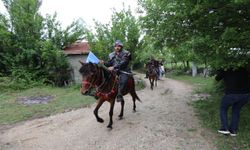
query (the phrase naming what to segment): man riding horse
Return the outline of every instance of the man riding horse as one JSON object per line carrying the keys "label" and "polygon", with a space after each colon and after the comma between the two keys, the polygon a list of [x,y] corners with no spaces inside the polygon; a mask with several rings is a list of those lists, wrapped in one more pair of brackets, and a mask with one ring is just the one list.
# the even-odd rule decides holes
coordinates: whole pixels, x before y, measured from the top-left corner
{"label": "man riding horse", "polygon": [[118,93],[116,99],[117,97],[117,102],[121,102],[124,101],[122,92],[126,86],[130,73],[131,75],[131,70],[129,66],[129,63],[131,59],[131,53],[123,49],[123,45],[121,41],[120,40],[116,40],[114,44],[114,52],[110,53],[109,56],[109,60],[106,62],[101,62],[106,66],[107,66],[110,71],[116,71],[119,77]]}
{"label": "man riding horse", "polygon": [[153,58],[151,58],[146,64],[146,70],[147,68],[146,73],[146,77],[144,78],[148,78],[148,74],[149,74],[148,70],[149,66],[153,66],[155,69],[157,73],[157,79],[159,79],[159,77],[160,69],[159,71],[160,64],[161,63]]}

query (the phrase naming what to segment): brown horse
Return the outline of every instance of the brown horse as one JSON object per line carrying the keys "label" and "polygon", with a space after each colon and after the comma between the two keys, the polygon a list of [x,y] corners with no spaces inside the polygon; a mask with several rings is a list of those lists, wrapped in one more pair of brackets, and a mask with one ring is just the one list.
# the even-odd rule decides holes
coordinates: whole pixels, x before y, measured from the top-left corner
{"label": "brown horse", "polygon": [[[94,110],[94,114],[98,122],[103,123],[104,121],[103,119],[98,116],[98,111],[99,109],[106,100],[110,103],[109,117],[110,117],[109,123],[107,127],[111,129],[112,129],[113,120],[112,118],[116,95],[117,95],[118,79],[117,75],[113,72],[111,72],[104,67],[100,66],[96,64],[88,63],[83,63],[81,62],[82,65],[79,71],[81,73],[82,77],[81,93],[85,95],[87,95],[89,92],[91,88],[95,88],[96,92],[95,97],[97,97],[98,101],[96,108]],[[123,92],[123,95],[130,93],[132,97],[133,103],[133,110],[135,113],[136,109],[135,99],[136,101],[136,99],[140,101],[140,100],[135,91],[135,84],[133,76],[131,75],[128,80],[127,86]],[[125,102],[123,100],[121,103],[121,110],[119,116],[121,120],[123,116],[124,106]]]}
{"label": "brown horse", "polygon": [[153,64],[149,64],[147,67],[147,71],[148,77],[150,83],[150,87],[152,91],[155,84],[156,87],[157,85],[157,73],[156,69]]}

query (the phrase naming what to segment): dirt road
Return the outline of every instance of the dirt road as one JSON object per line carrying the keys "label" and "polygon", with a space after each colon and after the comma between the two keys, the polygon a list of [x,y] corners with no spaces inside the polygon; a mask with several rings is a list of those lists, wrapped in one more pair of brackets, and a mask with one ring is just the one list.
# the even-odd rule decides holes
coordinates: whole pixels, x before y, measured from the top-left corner
{"label": "dirt road", "polygon": [[201,128],[191,106],[186,103],[191,101],[190,94],[191,96],[192,87],[181,82],[170,79],[164,79],[158,82],[158,86],[153,91],[149,89],[148,84],[145,89],[137,92],[143,103],[137,102],[137,113],[132,113],[132,101],[130,95],[125,97],[125,108],[123,120],[118,120],[118,116],[120,108],[120,104],[116,103],[114,114],[114,122],[112,131],[106,128],[108,121],[108,114],[109,104],[106,102],[100,109],[100,116],[106,121],[102,124],[97,122],[93,114],[94,105],[89,108],[82,109],[45,118],[25,122],[10,129],[1,132],[0,137],[0,149],[7,150],[11,149],[16,150],[177,150],[212,150],[216,148],[210,143],[211,139],[207,136],[207,132]]}

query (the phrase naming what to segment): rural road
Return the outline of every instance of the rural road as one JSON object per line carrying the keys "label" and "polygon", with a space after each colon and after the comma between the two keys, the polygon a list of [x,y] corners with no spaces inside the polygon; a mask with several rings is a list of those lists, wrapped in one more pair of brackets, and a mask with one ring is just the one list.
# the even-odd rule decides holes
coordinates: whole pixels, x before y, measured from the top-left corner
{"label": "rural road", "polygon": [[[98,123],[93,114],[95,104],[90,107],[48,117],[29,121],[16,125],[12,128],[0,131],[0,149],[3,150],[212,150],[217,148],[211,143],[211,138],[205,129],[202,129],[192,107],[187,103],[191,101],[192,87],[184,83],[171,79],[165,78],[158,82],[158,86],[152,91],[149,87],[149,81],[145,80],[147,84],[146,88],[137,92],[143,103],[137,102],[137,113],[132,113],[132,101],[130,95],[125,96],[124,120],[118,120],[118,116],[120,109],[120,104],[116,102],[115,106],[113,130],[106,129],[108,122],[109,103],[106,102],[100,109],[99,115],[106,121],[103,123]],[[144,75],[140,75],[142,79]]]}

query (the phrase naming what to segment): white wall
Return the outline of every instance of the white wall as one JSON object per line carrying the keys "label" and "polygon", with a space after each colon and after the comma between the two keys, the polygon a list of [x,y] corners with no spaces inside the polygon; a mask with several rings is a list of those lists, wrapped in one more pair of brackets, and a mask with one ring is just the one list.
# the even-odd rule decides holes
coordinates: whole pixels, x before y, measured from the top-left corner
{"label": "white wall", "polygon": [[81,76],[79,72],[80,66],[81,68],[81,63],[80,65],[79,60],[80,60],[84,62],[85,62],[87,55],[68,55],[68,60],[73,70],[72,74],[72,78],[75,83],[81,83]]}

